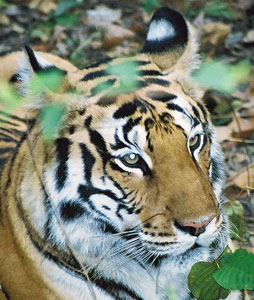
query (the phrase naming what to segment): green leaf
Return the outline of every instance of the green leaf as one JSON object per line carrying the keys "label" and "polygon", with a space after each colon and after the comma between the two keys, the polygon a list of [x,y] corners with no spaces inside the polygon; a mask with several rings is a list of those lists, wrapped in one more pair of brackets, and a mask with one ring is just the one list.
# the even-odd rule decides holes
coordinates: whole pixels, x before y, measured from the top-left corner
{"label": "green leaf", "polygon": [[228,295],[230,291],[223,288],[216,282],[212,276],[219,268],[219,263],[222,258],[227,255],[231,252],[230,248],[227,246],[219,257],[215,261],[211,262],[199,262],[193,265],[189,274],[188,279],[188,285],[190,290],[195,297],[199,300],[212,300],[225,299]]}
{"label": "green leaf", "polygon": [[41,110],[40,115],[41,126],[44,138],[47,140],[52,140],[55,136],[57,133],[63,122],[63,117],[66,109],[64,105],[62,104],[53,104],[55,105],[50,105],[46,106]]}
{"label": "green leaf", "polygon": [[56,18],[56,23],[59,24],[63,26],[69,27],[73,27],[77,25],[79,21],[81,15],[77,13],[70,14],[66,13],[65,13]]}
{"label": "green leaf", "polygon": [[136,62],[132,61],[122,61],[124,62],[117,63],[112,65],[107,68],[106,73],[109,75],[113,75],[119,78],[119,87],[113,91],[116,93],[126,93],[131,91],[137,88],[138,86],[138,77],[139,73],[138,69],[138,65]]}
{"label": "green leaf", "polygon": [[221,61],[211,60],[210,61],[203,63],[198,71],[194,75],[194,79],[196,79],[200,85],[206,88],[214,89],[223,92],[231,93],[235,91],[238,83],[247,82],[250,71],[250,62],[245,60],[234,66],[229,65]]}
{"label": "green leaf", "polygon": [[212,276],[218,269],[218,265],[214,262],[199,262],[194,264],[188,277],[188,285],[193,295],[199,300],[210,300],[225,299],[228,295],[230,291],[227,290],[222,287],[214,280]]}
{"label": "green leaf", "polygon": [[210,4],[205,6],[204,11],[206,15],[216,17],[224,17],[228,19],[232,18],[234,10],[228,8],[227,5],[227,3],[223,1],[215,1],[211,3]]}
{"label": "green leaf", "polygon": [[159,0],[141,0],[142,3],[146,12],[150,14],[152,11],[152,10],[154,7],[159,8],[161,6]]}
{"label": "green leaf", "polygon": [[16,108],[21,104],[20,97],[15,89],[9,84],[5,83],[1,83],[0,86],[0,103],[3,107],[4,109],[8,111],[12,110]]}
{"label": "green leaf", "polygon": [[61,85],[63,81],[64,75],[59,69],[50,69],[48,70],[43,70],[37,73],[32,79],[28,87],[29,92],[33,95],[35,95],[47,91],[45,90],[57,91]]}
{"label": "green leaf", "polygon": [[254,253],[249,253],[244,249],[238,249],[234,253],[226,255],[221,261],[221,268],[214,273],[213,277],[216,281],[219,284],[226,289],[237,290],[243,289],[254,290]]}
{"label": "green leaf", "polygon": [[241,60],[237,65],[231,66],[231,71],[230,69],[232,79],[238,83],[245,82],[248,80],[251,69],[251,66],[249,61],[247,60]]}
{"label": "green leaf", "polygon": [[209,88],[224,92],[228,92],[230,93],[234,91],[236,84],[236,82],[231,78],[230,73],[230,66],[222,62],[211,60],[211,61],[203,63],[198,71],[195,73],[194,77],[199,83],[199,84],[205,88]]}
{"label": "green leaf", "polygon": [[7,7],[9,5],[11,4],[9,4],[5,1],[4,0],[0,0],[0,8],[3,7]]}
{"label": "green leaf", "polygon": [[60,0],[55,11],[54,12],[54,16],[57,17],[69,11],[73,8],[78,6],[82,4],[83,0],[71,0],[73,1],[67,0]]}

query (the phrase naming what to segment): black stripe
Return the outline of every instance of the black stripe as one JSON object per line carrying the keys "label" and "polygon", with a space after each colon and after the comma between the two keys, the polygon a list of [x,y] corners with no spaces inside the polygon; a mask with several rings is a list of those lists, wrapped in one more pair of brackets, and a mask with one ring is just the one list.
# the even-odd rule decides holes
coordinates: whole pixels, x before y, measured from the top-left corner
{"label": "black stripe", "polygon": [[177,98],[178,97],[174,94],[169,93],[162,91],[148,91],[147,93],[147,97],[148,97],[153,100],[163,102],[168,102]]}
{"label": "black stripe", "polygon": [[192,105],[191,105],[194,115],[197,117],[200,122],[201,122],[200,115],[196,107]]}
{"label": "black stripe", "polygon": [[90,141],[95,145],[96,149],[100,155],[102,159],[103,165],[103,169],[105,173],[105,167],[107,162],[111,157],[107,150],[106,144],[104,139],[100,133],[96,131],[92,130],[89,130]]}
{"label": "black stripe", "polygon": [[[79,192],[81,198],[86,201],[89,201],[90,196],[94,195],[95,194],[105,195],[114,200],[117,201],[119,200],[117,196],[110,190],[102,190],[97,188],[90,185],[86,185],[80,184],[78,188],[78,192]],[[99,214],[101,213],[100,211]]]}
{"label": "black stripe", "polygon": [[140,73],[139,76],[161,76],[164,75],[160,72],[156,70],[140,70],[139,73]]}
{"label": "black stripe", "polygon": [[[11,137],[8,135],[4,133],[0,132],[0,140],[2,141],[9,142],[14,142],[16,144],[20,141],[15,139],[16,138]],[[0,128],[0,131],[1,131],[2,128]]]}
{"label": "black stripe", "polygon": [[16,74],[13,74],[9,80],[9,83],[14,83],[19,82],[23,79],[22,78],[19,73],[14,73]]}
{"label": "black stripe", "polygon": [[96,160],[95,159],[95,158],[88,149],[85,144],[80,143],[79,145],[81,149],[82,157],[82,159],[84,163],[84,174],[87,182],[90,184],[91,181],[92,169]]}
{"label": "black stripe", "polygon": [[144,61],[138,60],[134,62],[140,66],[151,64],[151,61]]}
{"label": "black stripe", "polygon": [[116,80],[115,78],[113,79],[109,79],[98,84],[94,87],[92,88],[90,92],[92,96],[93,96],[110,88],[115,84]]}
{"label": "black stripe", "polygon": [[20,124],[14,123],[8,120],[7,120],[0,118],[0,123],[8,124],[12,126],[20,126]]}
{"label": "black stripe", "polygon": [[148,108],[150,111],[155,109],[155,106],[144,99],[140,99],[134,98],[134,103],[138,106],[136,107],[141,107],[140,113],[141,112],[146,113],[146,109],[144,108]]}
{"label": "black stripe", "polygon": [[31,47],[25,44],[24,47],[28,56],[30,63],[32,67],[33,71],[38,72],[38,71],[42,70],[42,68],[37,59],[34,53],[34,52]]}
{"label": "black stripe", "polygon": [[142,88],[144,88],[148,86],[148,83],[146,81],[142,80],[136,80],[136,83],[137,87]]}
{"label": "black stripe", "polygon": [[184,110],[178,105],[173,103],[168,103],[167,106],[168,109],[175,111],[177,111],[187,116],[188,116]]}
{"label": "black stripe", "polygon": [[113,117],[114,118],[116,119],[128,117],[135,113],[137,109],[137,105],[136,104],[132,102],[128,102],[128,103],[123,104],[118,110],[114,112]]}
{"label": "black stripe", "polygon": [[128,171],[124,170],[121,168],[115,163],[114,162],[110,162],[111,169],[117,171],[121,173],[130,173]]}
{"label": "black stripe", "polygon": [[[0,109],[0,115],[2,115],[12,119],[17,120],[21,122],[25,123],[27,122],[25,118],[21,118],[15,115],[13,115],[4,111],[1,111]],[[30,119],[29,120],[30,122]]]}
{"label": "black stripe", "polygon": [[199,102],[197,102],[198,107],[200,108],[204,116],[206,122],[207,122],[207,118],[208,114],[204,106],[205,105],[203,105]]}
{"label": "black stripe", "polygon": [[65,138],[59,138],[55,141],[56,145],[56,153],[57,157],[58,165],[56,172],[56,183],[58,190],[61,190],[63,187],[67,178],[67,163],[69,155],[69,150],[71,143],[71,142],[69,139]]}
{"label": "black stripe", "polygon": [[1,166],[0,171],[0,175],[3,170],[3,166],[5,165],[9,158],[0,158],[0,168]]}
{"label": "black stripe", "polygon": [[61,218],[65,221],[72,221],[76,219],[81,217],[85,212],[85,210],[81,205],[80,203],[71,201],[65,201],[67,202],[63,202],[60,207],[60,212]]}
{"label": "black stripe", "polygon": [[170,84],[170,82],[166,80],[157,78],[149,78],[145,79],[146,84],[148,85],[153,84],[160,85],[166,87],[168,87]]}
{"label": "black stripe", "polygon": [[0,154],[4,154],[9,152],[13,152],[14,148],[12,147],[8,147],[4,148],[0,148]]}
{"label": "black stripe", "polygon": [[108,293],[117,300],[124,300],[128,299],[137,300],[146,300],[142,298],[133,290],[122,283],[106,278],[100,276],[94,272],[93,273],[95,274],[91,274],[91,278],[94,278],[96,275],[95,280],[92,280],[95,284]]}
{"label": "black stripe", "polygon": [[6,300],[11,300],[11,299],[9,295],[6,290],[5,290],[3,286],[1,286],[0,290],[1,290],[6,298]]}
{"label": "black stripe", "polygon": [[128,145],[122,142],[119,138],[117,134],[117,128],[114,135],[115,140],[115,144],[110,144],[111,149],[113,150],[117,150],[122,149],[128,147]]}
{"label": "black stripe", "polygon": [[20,136],[24,134],[24,131],[22,131],[12,128],[11,129],[2,127],[1,126],[0,130],[11,134]]}
{"label": "black stripe", "polygon": [[135,126],[139,124],[139,123],[142,119],[142,117],[139,117],[137,118],[133,120],[134,119],[129,119],[127,123],[123,126],[123,131],[125,142],[126,140],[129,144],[133,145],[133,143],[128,139],[128,135],[129,131],[131,131],[134,127]]}
{"label": "black stripe", "polygon": [[105,71],[106,70],[98,70],[100,71],[95,71],[87,74],[79,81],[86,81],[93,80],[99,77],[105,76],[107,75]]}

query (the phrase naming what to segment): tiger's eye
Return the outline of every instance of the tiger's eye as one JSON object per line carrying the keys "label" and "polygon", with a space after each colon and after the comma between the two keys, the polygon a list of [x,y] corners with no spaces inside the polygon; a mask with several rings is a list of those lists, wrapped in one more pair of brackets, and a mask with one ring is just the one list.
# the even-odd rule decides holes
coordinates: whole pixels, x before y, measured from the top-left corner
{"label": "tiger's eye", "polygon": [[200,135],[195,135],[195,136],[189,139],[189,147],[193,147],[194,146],[198,143]]}
{"label": "tiger's eye", "polygon": [[125,154],[127,155],[123,156],[122,160],[123,158],[124,162],[130,165],[132,165],[136,164],[139,160],[139,155],[135,153],[128,153],[130,154]]}

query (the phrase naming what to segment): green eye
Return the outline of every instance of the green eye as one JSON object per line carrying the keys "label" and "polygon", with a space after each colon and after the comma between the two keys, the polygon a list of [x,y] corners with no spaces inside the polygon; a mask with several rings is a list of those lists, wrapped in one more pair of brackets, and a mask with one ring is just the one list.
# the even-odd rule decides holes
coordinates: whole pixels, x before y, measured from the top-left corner
{"label": "green eye", "polygon": [[189,139],[189,147],[194,147],[199,141],[200,135],[195,135],[195,136]]}
{"label": "green eye", "polygon": [[134,165],[138,162],[140,158],[138,154],[134,153],[130,153],[125,155],[122,157],[123,162],[124,162],[129,165]]}

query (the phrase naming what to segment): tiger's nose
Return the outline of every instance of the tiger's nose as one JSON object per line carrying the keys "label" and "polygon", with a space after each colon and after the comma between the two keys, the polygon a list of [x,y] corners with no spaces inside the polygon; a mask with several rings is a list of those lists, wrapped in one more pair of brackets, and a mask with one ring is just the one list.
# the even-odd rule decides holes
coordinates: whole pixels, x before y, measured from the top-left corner
{"label": "tiger's nose", "polygon": [[198,236],[204,232],[207,226],[215,217],[214,215],[206,220],[199,222],[188,222],[184,223],[181,225],[177,222],[175,222],[175,226],[182,230],[183,231],[188,233],[194,236]]}

